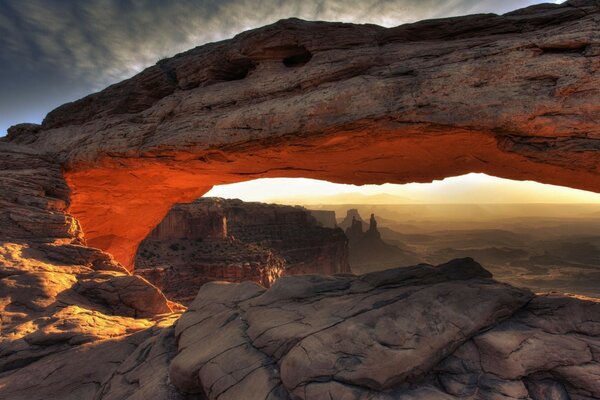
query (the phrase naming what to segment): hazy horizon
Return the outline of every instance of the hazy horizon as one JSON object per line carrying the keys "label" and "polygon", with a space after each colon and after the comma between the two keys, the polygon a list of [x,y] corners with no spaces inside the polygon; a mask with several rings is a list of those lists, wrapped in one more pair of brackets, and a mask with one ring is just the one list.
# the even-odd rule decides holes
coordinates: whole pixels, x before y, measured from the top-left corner
{"label": "hazy horizon", "polygon": [[302,178],[266,178],[233,184],[216,186],[203,196],[208,197],[238,198],[242,200],[295,205],[325,205],[372,204],[380,205],[403,204],[407,205],[432,204],[594,204],[600,204],[600,194],[566,187],[544,184],[532,181],[517,181],[495,177],[478,173],[464,175],[426,183],[392,184],[356,186]]}

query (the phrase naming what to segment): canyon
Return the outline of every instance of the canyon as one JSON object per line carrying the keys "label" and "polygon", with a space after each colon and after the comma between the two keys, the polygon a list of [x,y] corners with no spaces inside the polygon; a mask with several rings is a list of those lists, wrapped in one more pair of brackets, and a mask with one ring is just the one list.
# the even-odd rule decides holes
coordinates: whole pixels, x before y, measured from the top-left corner
{"label": "canyon", "polygon": [[479,15],[419,22],[392,28],[288,19],[165,59],[128,80],[50,112],[41,125],[23,124],[12,127],[0,143],[0,399],[9,399],[329,399],[592,399],[600,397],[600,303],[590,298],[555,294],[538,294],[495,281],[489,272],[469,257],[434,266],[423,264],[360,275],[284,275],[267,289],[253,282],[204,284],[187,309],[167,298],[157,287],[132,272],[138,246],[177,203],[192,202],[215,185],[266,177],[308,177],[351,184],[419,182],[476,171],[514,179],[528,179],[600,192],[600,4],[595,0],[570,0],[564,3],[537,5],[503,15]]}
{"label": "canyon", "polygon": [[191,203],[175,205],[166,216],[140,245],[135,262],[135,273],[145,278],[160,289],[171,299],[187,304],[193,300],[202,284],[210,281],[221,280],[236,282],[250,280],[269,288],[276,279],[284,275],[303,274],[321,274],[330,275],[351,272],[348,257],[347,239],[340,229],[322,227],[309,211],[304,208],[217,198],[201,198]]}

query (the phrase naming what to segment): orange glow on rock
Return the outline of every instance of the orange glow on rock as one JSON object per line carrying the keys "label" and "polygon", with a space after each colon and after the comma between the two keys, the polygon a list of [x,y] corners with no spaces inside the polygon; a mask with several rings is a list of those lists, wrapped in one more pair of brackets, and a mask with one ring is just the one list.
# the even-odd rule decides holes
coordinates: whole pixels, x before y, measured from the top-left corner
{"label": "orange glow on rock", "polygon": [[190,202],[206,193],[214,185],[240,182],[264,177],[303,177],[352,184],[370,184],[424,182],[475,172],[519,180],[525,179],[600,192],[600,167],[574,171],[563,165],[538,162],[533,158],[501,149],[496,136],[492,134],[439,127],[430,128],[390,129],[380,128],[375,132],[372,127],[349,132],[329,133],[320,137],[300,138],[284,141],[252,142],[229,149],[210,150],[197,153],[178,153],[137,158],[111,158],[107,156],[90,165],[72,165],[64,174],[72,191],[69,212],[79,220],[89,246],[97,247],[110,253],[128,269],[132,271],[134,255],[139,244],[162,219],[174,203]]}

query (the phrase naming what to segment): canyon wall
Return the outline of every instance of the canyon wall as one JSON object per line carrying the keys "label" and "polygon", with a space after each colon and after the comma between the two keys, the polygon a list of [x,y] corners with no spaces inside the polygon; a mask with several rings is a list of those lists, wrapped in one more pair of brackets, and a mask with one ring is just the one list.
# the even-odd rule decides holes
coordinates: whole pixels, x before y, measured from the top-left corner
{"label": "canyon wall", "polygon": [[349,273],[347,239],[340,229],[324,228],[305,208],[259,203],[252,203],[216,198],[201,198],[191,203],[175,205],[163,220],[141,244],[136,256],[135,269],[136,274],[143,276],[162,290],[169,298],[186,304],[192,301],[202,284],[216,280],[235,282],[250,280],[268,287],[279,277],[285,274],[324,274]]}
{"label": "canyon wall", "polygon": [[537,5],[500,16],[489,14],[418,22],[392,28],[290,19],[243,33],[230,40],[208,44],[159,62],[132,78],[50,112],[41,125],[25,124],[10,128],[7,140],[34,148],[61,163],[71,192],[70,213],[78,218],[89,244],[110,252],[130,270],[137,247],[175,203],[193,201],[215,185],[266,177],[306,177],[352,184],[424,182],[473,171],[512,179],[531,180],[600,192],[600,30],[597,25],[600,8],[596,0],[573,0],[560,4]]}
{"label": "canyon wall", "polygon": [[321,210],[309,210],[310,214],[324,227],[329,228],[333,228],[337,227],[337,223],[335,211]]}

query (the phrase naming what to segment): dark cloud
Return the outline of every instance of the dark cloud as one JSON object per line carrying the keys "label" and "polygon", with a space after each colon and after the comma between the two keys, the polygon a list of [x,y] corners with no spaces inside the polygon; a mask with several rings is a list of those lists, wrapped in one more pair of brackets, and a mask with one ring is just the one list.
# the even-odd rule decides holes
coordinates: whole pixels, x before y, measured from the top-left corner
{"label": "dark cloud", "polygon": [[305,19],[332,20],[393,26],[422,19],[485,12],[499,13],[541,2],[537,0],[315,0],[294,1],[274,0],[182,0],[176,1],[154,0],[0,0],[0,136],[12,124],[26,121],[39,122],[48,111],[64,102],[73,100],[130,76],[157,61],[201,44],[230,37],[239,32],[293,16]]}

